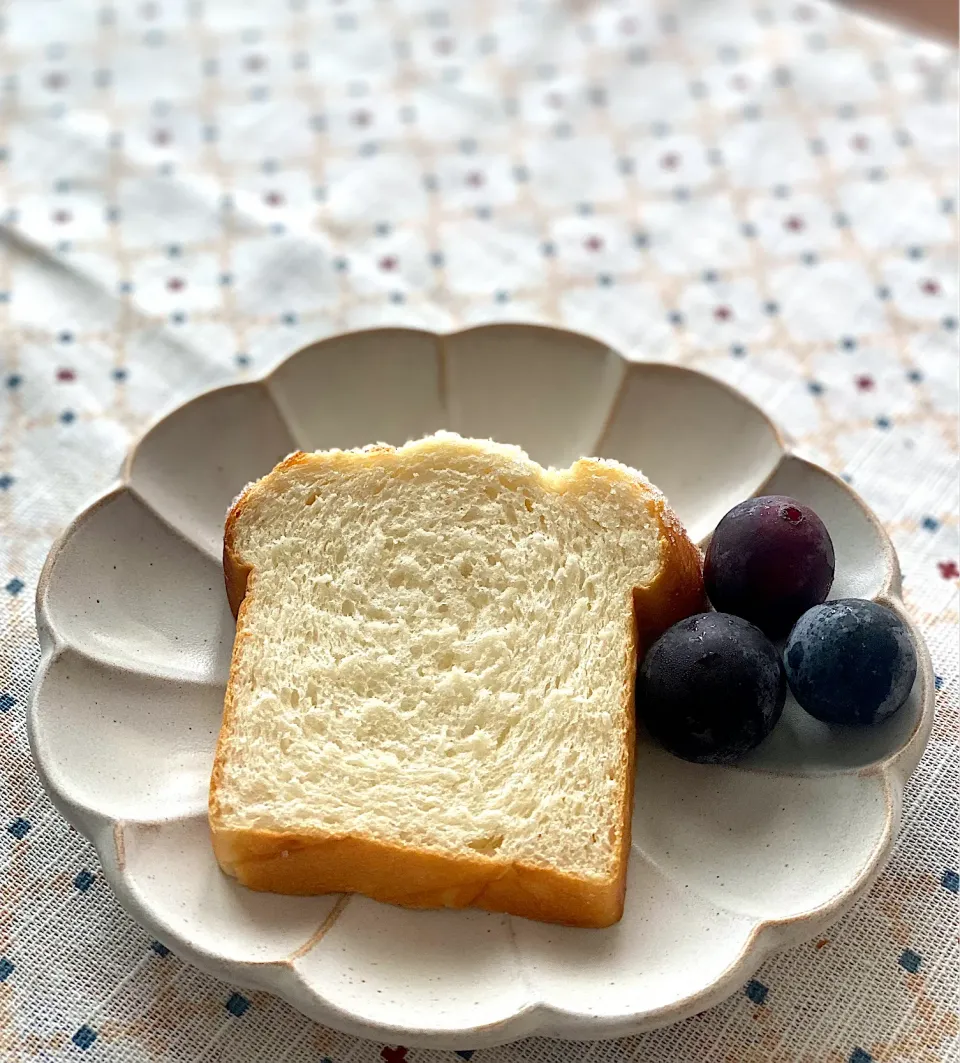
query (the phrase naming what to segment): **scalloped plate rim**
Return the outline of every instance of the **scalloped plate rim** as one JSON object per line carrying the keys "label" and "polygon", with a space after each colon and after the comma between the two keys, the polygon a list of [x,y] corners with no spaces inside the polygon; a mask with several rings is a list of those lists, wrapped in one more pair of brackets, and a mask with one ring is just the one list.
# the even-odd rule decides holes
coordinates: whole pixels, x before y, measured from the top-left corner
{"label": "scalloped plate rim", "polygon": [[[680,1021],[722,1001],[772,953],[810,938],[842,915],[865,893],[886,864],[896,840],[900,819],[903,787],[922,756],[932,728],[934,709],[934,676],[926,643],[900,597],[900,570],[896,553],[884,526],[856,491],[833,473],[795,453],[776,423],[746,395],[713,375],[669,362],[631,359],[601,339],[579,332],[535,323],[503,322],[441,332],[404,326],[373,327],[323,337],[293,351],[256,376],[211,387],[172,405],[149,422],[130,447],[117,479],[94,498],[74,517],[51,547],[41,571],[36,594],[36,610],[41,656],[30,694],[27,716],[28,741],[37,771],[51,802],[94,843],[106,880],[129,913],[148,929],[168,938],[188,960],[215,977],[276,994],[313,1019],[349,1033],[428,1048],[491,1047],[536,1034],[566,1040],[593,1040],[630,1035]],[[886,579],[874,597],[893,607],[909,625],[919,651],[920,708],[914,729],[891,755],[855,773],[879,777],[883,784],[886,810],[883,832],[872,855],[851,884],[820,907],[783,919],[755,919],[740,952],[709,985],[661,1008],[608,1017],[569,1011],[535,999],[492,1023],[459,1029],[414,1029],[393,1025],[334,1006],[307,983],[292,959],[247,962],[227,960],[184,939],[139,902],[120,853],[124,825],[178,820],[118,820],[77,804],[56,783],[44,765],[40,750],[36,705],[48,671],[65,645],[58,637],[47,609],[48,591],[58,559],[77,530],[100,509],[128,492],[175,535],[198,549],[136,490],[130,477],[141,445],[154,429],[184,408],[216,394],[251,387],[264,389],[275,403],[270,382],[282,367],[304,352],[333,347],[355,336],[389,331],[434,338],[443,361],[450,338],[493,329],[518,329],[566,335],[621,358],[625,368],[598,439],[604,438],[630,372],[650,368],[707,380],[751,408],[772,432],[781,457],[756,489],[758,493],[789,458],[799,461],[833,480],[853,502],[877,532],[886,565]]]}

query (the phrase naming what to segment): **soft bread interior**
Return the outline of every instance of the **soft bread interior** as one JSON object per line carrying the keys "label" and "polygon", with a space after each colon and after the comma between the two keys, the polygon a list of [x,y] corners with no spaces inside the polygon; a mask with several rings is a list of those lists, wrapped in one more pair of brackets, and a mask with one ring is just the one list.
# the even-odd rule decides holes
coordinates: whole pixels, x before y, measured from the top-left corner
{"label": "soft bread interior", "polygon": [[583,461],[564,473],[546,472],[517,450],[445,437],[391,449],[301,456],[248,491],[239,508],[230,547],[252,574],[243,607],[231,678],[233,709],[222,733],[216,819],[223,829],[362,836],[402,845],[552,868],[581,877],[609,877],[618,867],[627,796],[634,643],[632,589],[650,584],[660,568],[660,528],[643,493],[619,465]]}

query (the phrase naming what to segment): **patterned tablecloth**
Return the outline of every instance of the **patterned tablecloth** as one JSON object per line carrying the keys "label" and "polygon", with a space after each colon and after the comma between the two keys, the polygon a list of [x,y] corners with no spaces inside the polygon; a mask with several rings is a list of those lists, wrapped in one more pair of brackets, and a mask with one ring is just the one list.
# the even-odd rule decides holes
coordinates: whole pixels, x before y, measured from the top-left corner
{"label": "patterned tablecloth", "polygon": [[938,720],[929,749],[909,789],[899,849],[869,897],[825,937],[772,960],[727,1003],[673,1028],[617,1042],[570,1046],[538,1039],[476,1053],[475,1063],[659,1061],[697,1063],[932,1063],[960,1059],[957,983],[958,614],[956,177],[957,99],[954,55],[824,5],[788,0],[645,1],[229,0],[94,3],[89,0],[13,0],[5,6],[0,64],[0,600],[0,1057],[11,1060],[455,1063],[472,1055],[381,1047],[317,1027],[277,1000],[219,983],[182,963],[123,913],[102,880],[92,848],[50,808],[28,757],[23,710],[38,657],[32,595],[46,550],[77,508],[112,479],[129,442],[158,411],[202,388],[259,372],[287,351],[322,335],[385,322],[438,328],[502,319],[555,322],[595,334],[636,356],[701,367],[744,390],[789,430],[806,454],[848,477],[886,522],[903,559],[906,602],[926,631],[938,675]]}

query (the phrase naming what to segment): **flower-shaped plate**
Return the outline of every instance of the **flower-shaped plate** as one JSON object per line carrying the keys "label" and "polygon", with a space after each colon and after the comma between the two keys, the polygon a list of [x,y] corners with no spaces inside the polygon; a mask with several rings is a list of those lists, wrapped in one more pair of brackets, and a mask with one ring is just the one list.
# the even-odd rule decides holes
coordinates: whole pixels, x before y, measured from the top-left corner
{"label": "flower-shaped plate", "polygon": [[[863,895],[890,853],[897,831],[904,783],[922,753],[933,719],[933,679],[929,657],[899,599],[899,571],[889,539],[862,500],[836,477],[790,453],[777,429],[749,400],[707,376],[669,365],[630,362],[598,342],[569,332],[520,325],[484,327],[444,336],[398,328],[342,335],[298,351],[263,379],[210,391],[174,410],[151,428],[130,455],[119,483],[80,515],[50,553],[37,594],[42,656],[28,726],[36,763],[53,802],[96,845],[108,881],[131,914],[183,957],[226,981],[274,992],[314,1019],[346,1032],[416,1046],[478,1048],[535,1034],[574,1039],[611,1038],[666,1024],[714,1005],[742,984],[769,953],[818,934]],[[912,628],[921,664],[908,704],[894,718],[872,731],[831,730],[790,703],[776,731],[749,760],[733,767],[693,766],[640,739],[626,912],[620,924],[605,930],[568,929],[479,911],[408,911],[356,897],[288,897],[250,892],[220,873],[211,850],[206,817],[207,791],[234,631],[223,588],[220,558],[223,516],[238,491],[291,451],[403,442],[441,428],[522,445],[539,463],[563,467],[582,455],[607,456],[639,468],[661,487],[695,539],[704,540],[727,509],[754,493],[786,493],[814,506],[832,533],[838,561],[833,595],[870,597],[897,611]]]}

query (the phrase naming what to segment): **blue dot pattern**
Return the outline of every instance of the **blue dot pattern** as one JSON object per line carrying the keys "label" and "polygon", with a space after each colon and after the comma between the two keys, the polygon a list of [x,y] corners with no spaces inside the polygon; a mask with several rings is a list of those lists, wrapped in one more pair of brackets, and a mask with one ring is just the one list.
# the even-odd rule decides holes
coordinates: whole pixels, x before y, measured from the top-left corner
{"label": "blue dot pattern", "polygon": [[[164,409],[204,389],[267,374],[286,352],[342,331],[389,324],[444,332],[481,322],[535,321],[585,331],[633,357],[699,369],[750,395],[806,456],[848,479],[888,525],[903,567],[911,612],[927,639],[938,675],[934,738],[907,793],[897,845],[873,892],[821,938],[770,958],[725,1001],[678,1027],[611,1044],[611,1058],[767,1060],[764,1055],[884,1063],[922,1043],[931,1059],[950,1059],[957,1001],[952,967],[958,888],[952,783],[960,763],[955,605],[960,580],[955,493],[957,381],[956,55],[944,47],[880,29],[842,5],[714,3],[377,2],[145,0],[56,0],[6,0],[0,46],[0,82],[12,109],[0,128],[3,239],[15,253],[0,279],[0,642],[0,1004],[10,1056],[237,1063],[379,1063],[380,1047],[315,1027],[281,1002],[225,987],[182,961],[176,932],[142,931],[111,894],[90,843],[50,805],[30,756],[30,690],[39,662],[32,595],[48,547],[84,501],[110,488],[129,444]],[[162,794],[170,778],[165,740],[123,766],[112,763],[112,735],[137,726],[136,706],[81,693],[65,656],[63,690],[89,738],[90,765]],[[453,411],[467,424],[479,395],[455,390],[470,374],[451,356],[448,403],[431,387],[436,361],[411,356],[410,385],[425,405],[408,429],[403,394],[380,414],[378,375],[367,375],[360,433],[426,432]],[[584,367],[542,376],[540,417],[571,408],[568,444],[587,449],[619,381]],[[163,610],[164,593],[141,596],[135,619],[170,642],[224,607],[213,579],[202,612]],[[86,631],[111,638],[96,598],[130,590],[120,552],[87,589]],[[219,423],[224,452],[271,464],[257,416]],[[336,408],[340,369],[289,399],[292,406]],[[538,1063],[591,1059],[595,1048],[537,1040]],[[343,956],[343,970],[372,998],[384,968],[361,969],[370,956]],[[484,374],[492,394],[510,395],[502,414],[533,401],[499,378],[499,359]],[[430,983],[438,994],[476,999],[466,954],[452,983]],[[684,893],[695,935],[713,887],[691,879]],[[225,462],[215,512],[252,471]],[[471,1052],[394,1050],[392,1059],[465,1061]],[[330,958],[362,906],[358,902],[310,962]],[[761,803],[752,810],[776,850],[778,809]],[[470,1063],[510,1063],[516,1048],[479,1050]],[[610,974],[617,1000],[636,999],[629,972]],[[786,853],[782,880],[799,893],[806,883]],[[696,422],[666,410],[689,438],[701,441]],[[288,903],[240,891],[242,907]],[[652,966],[699,961],[665,949]],[[478,984],[490,969],[485,942],[477,954]],[[423,958],[413,949],[402,958],[418,979]],[[697,442],[712,460],[727,440]],[[172,875],[170,911],[183,899]]]}
{"label": "blue dot pattern", "polygon": [[744,992],[748,999],[757,1005],[761,1005],[765,1004],[769,992],[768,987],[756,980],[751,980],[746,986]]}
{"label": "blue dot pattern", "polygon": [[235,992],[230,996],[225,1005],[226,1009],[233,1015],[238,1018],[243,1016],[250,1007],[250,1002],[246,997],[239,993]]}
{"label": "blue dot pattern", "polygon": [[74,1044],[82,1050],[86,1051],[93,1045],[97,1038],[97,1032],[87,1025],[84,1025],[75,1031],[71,1039]]}
{"label": "blue dot pattern", "polygon": [[77,890],[81,892],[87,892],[96,880],[96,876],[87,869],[83,869],[75,877],[73,883]]}

